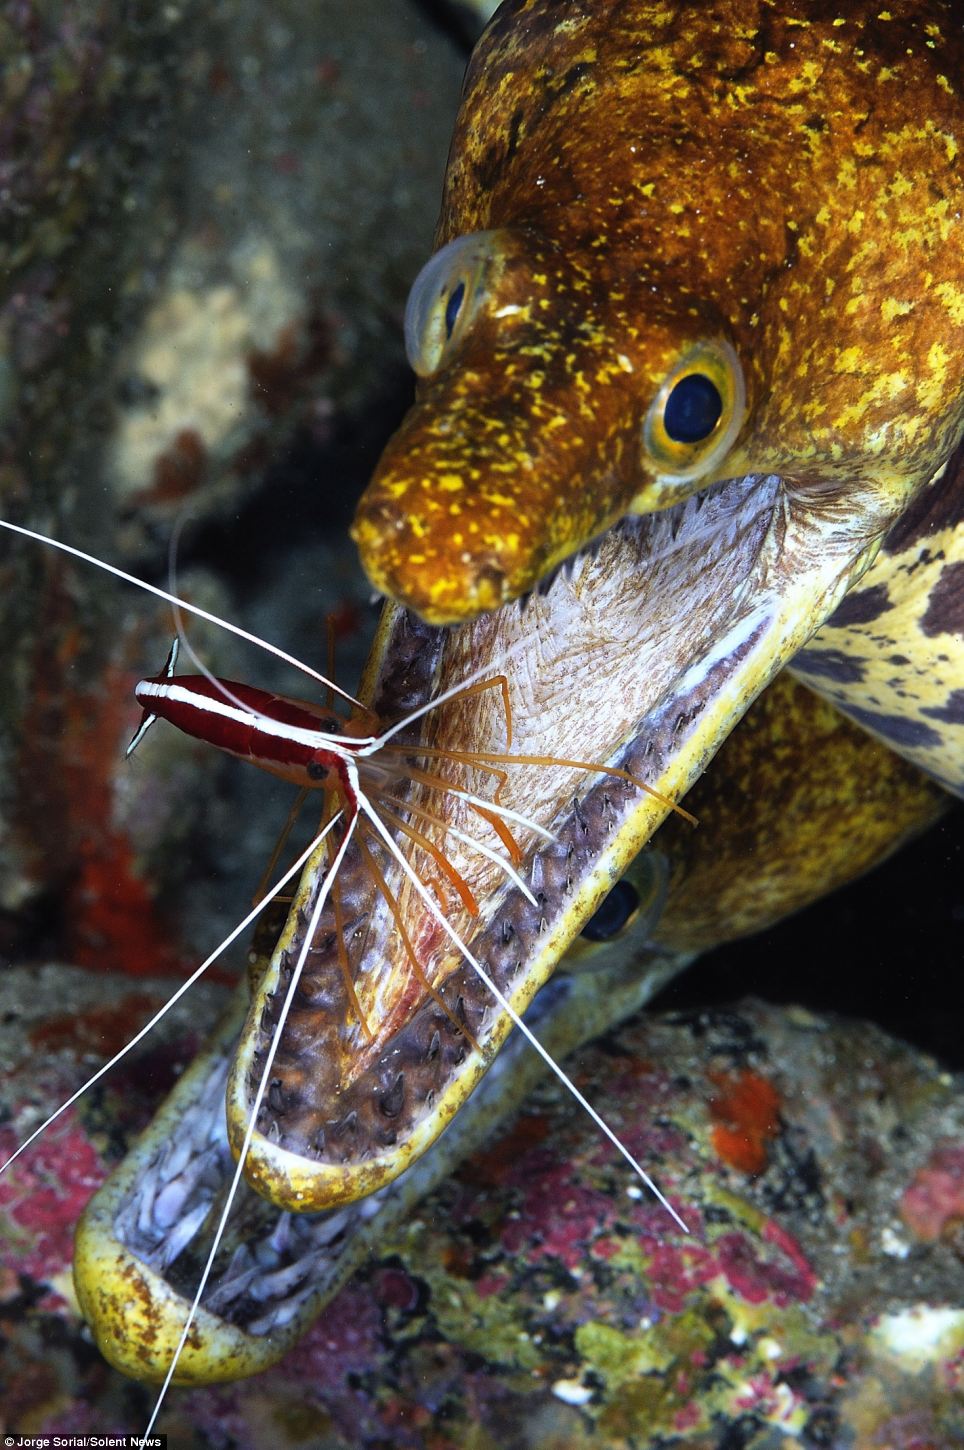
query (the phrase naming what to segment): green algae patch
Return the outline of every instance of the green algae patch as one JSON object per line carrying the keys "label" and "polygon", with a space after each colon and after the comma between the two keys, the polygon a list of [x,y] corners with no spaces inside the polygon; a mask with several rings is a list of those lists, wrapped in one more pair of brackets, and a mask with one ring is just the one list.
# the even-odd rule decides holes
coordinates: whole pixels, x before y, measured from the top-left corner
{"label": "green algae patch", "polygon": [[640,1282],[644,1282],[648,1276],[650,1261],[649,1255],[642,1249],[637,1238],[631,1236],[615,1240],[615,1246],[607,1261],[612,1270],[626,1270]]}
{"label": "green algae patch", "polygon": [[754,1203],[745,1195],[729,1188],[711,1175],[707,1175],[702,1184],[702,1200],[706,1208],[712,1208],[726,1214],[733,1225],[738,1225],[755,1234],[759,1234],[767,1218],[767,1214],[762,1207]]}
{"label": "green algae patch", "polygon": [[612,1385],[619,1385],[644,1375],[664,1370],[671,1361],[660,1352],[648,1336],[630,1335],[602,1323],[591,1323],[577,1328],[575,1337],[577,1348],[584,1359]]}
{"label": "green algae patch", "polygon": [[443,1336],[483,1357],[487,1362],[521,1370],[534,1370],[542,1364],[543,1356],[531,1339],[518,1313],[519,1301],[497,1294],[482,1297],[465,1281],[446,1276],[431,1280],[431,1308]]}
{"label": "green algae patch", "polygon": [[686,1314],[628,1334],[599,1321],[579,1326],[575,1333],[576,1346],[584,1360],[613,1386],[636,1381],[642,1375],[663,1374],[676,1365],[688,1365],[698,1356],[706,1356],[712,1344],[715,1332],[695,1314]]}
{"label": "green algae patch", "polygon": [[700,1412],[694,1416],[693,1391],[699,1365],[707,1363],[715,1332],[695,1314],[686,1314],[629,1334],[600,1322],[580,1326],[575,1333],[576,1346],[586,1365],[606,1382],[604,1404],[598,1415],[598,1424],[609,1436],[631,1436],[643,1431],[670,1430],[704,1428],[708,1423]]}
{"label": "green algae patch", "polygon": [[832,1333],[817,1329],[811,1313],[798,1306],[790,1306],[778,1317],[772,1317],[765,1334],[759,1337],[754,1344],[762,1362],[771,1363],[777,1360],[784,1364],[791,1360],[795,1364],[806,1363],[814,1373],[830,1374],[840,1354],[840,1344]]}

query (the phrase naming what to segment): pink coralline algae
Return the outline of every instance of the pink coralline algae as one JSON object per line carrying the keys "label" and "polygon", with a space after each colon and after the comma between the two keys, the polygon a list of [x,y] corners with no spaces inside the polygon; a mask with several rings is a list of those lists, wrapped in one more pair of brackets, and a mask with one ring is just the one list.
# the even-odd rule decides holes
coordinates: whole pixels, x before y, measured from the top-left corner
{"label": "pink coralline algae", "polygon": [[[0,1178],[0,1212],[6,1224],[7,1255],[15,1255],[19,1272],[46,1284],[69,1272],[73,1251],[73,1236],[76,1222],[90,1197],[107,1176],[104,1164],[84,1134],[75,1113],[70,1110],[32,1149]],[[0,1130],[0,1161],[4,1160],[18,1147],[18,1139],[11,1129]],[[51,1298],[43,1307],[51,1307],[55,1301]]]}
{"label": "pink coralline algae", "polygon": [[589,1187],[573,1184],[568,1166],[562,1162],[543,1172],[534,1173],[525,1194],[520,1214],[507,1222],[501,1236],[502,1246],[508,1253],[516,1252],[525,1242],[530,1244],[529,1259],[552,1255],[569,1269],[575,1268],[585,1256],[587,1246],[599,1235],[603,1235],[616,1218],[616,1206],[610,1197]]}
{"label": "pink coralline algae", "polygon": [[930,1244],[953,1233],[955,1227],[964,1223],[964,1143],[948,1143],[939,1146],[915,1176],[900,1200],[900,1213],[905,1223],[918,1239]]}
{"label": "pink coralline algae", "polygon": [[368,1287],[349,1285],[337,1295],[311,1332],[285,1362],[286,1371],[318,1388],[341,1386],[349,1375],[362,1373],[380,1353],[382,1314]]}
{"label": "pink coralline algae", "polygon": [[[326,1450],[459,1450],[467,1445],[622,1450],[771,1450],[786,1443],[837,1450],[945,1450],[964,1443],[961,1346],[952,1333],[930,1366],[879,1354],[874,1337],[885,1317],[937,1305],[943,1321],[964,1298],[962,1267],[951,1232],[960,1208],[963,1115],[949,1078],[923,1057],[871,1028],[748,1004],[719,1013],[642,1019],[579,1059],[579,1081],[608,1118],[657,1134],[666,1152],[648,1165],[682,1211],[692,1232],[684,1235],[553,1088],[539,1089],[503,1137],[421,1205],[412,1223],[391,1231],[376,1262],[337,1295],[303,1343],[273,1370],[243,1385],[172,1393],[164,1418],[171,1442],[199,1450],[322,1447]],[[0,1288],[13,1360],[8,1378],[23,1388],[13,1428],[129,1429],[147,1418],[153,1391],[123,1381],[95,1361],[84,1336],[71,1330],[61,1301],[36,1304],[66,1267],[74,1203],[66,1187],[75,1168],[90,1186],[104,1170],[80,1129],[94,1120],[90,1111],[66,1120],[0,1192],[0,1222],[22,1278]],[[716,1152],[708,1103],[719,1089],[712,1075],[745,1084],[747,1072],[773,1085],[781,1104],[763,1172],[747,1175]],[[892,1256],[895,1187],[918,1238],[911,1259]],[[625,1089],[635,1080],[646,1093],[657,1076],[643,1065],[659,1059],[664,1087],[637,1119]],[[45,1320],[64,1348],[41,1380],[35,1330]],[[110,1106],[115,1088],[99,1093],[95,1121],[115,1135],[130,1115]],[[14,1145],[9,1127],[0,1133],[0,1152]],[[22,1082],[11,1120],[23,1118]]]}
{"label": "pink coralline algae", "polygon": [[678,1246],[668,1242],[654,1246],[648,1254],[648,1269],[647,1280],[653,1303],[659,1310],[674,1314],[683,1311],[696,1291],[717,1276],[718,1267],[711,1253],[701,1244],[685,1244]]}
{"label": "pink coralline algae", "polygon": [[813,1293],[815,1278],[796,1246],[788,1243],[789,1235],[781,1232],[775,1255],[770,1257],[741,1233],[723,1234],[715,1246],[721,1268],[731,1288],[748,1304],[761,1304],[769,1300],[781,1308],[798,1301],[807,1302]]}

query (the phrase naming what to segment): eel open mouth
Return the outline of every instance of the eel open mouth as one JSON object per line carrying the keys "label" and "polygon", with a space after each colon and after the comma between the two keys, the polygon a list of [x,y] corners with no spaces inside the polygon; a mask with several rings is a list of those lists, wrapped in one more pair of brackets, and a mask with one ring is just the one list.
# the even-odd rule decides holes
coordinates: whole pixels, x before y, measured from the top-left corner
{"label": "eel open mouth", "polygon": [[[474,957],[518,1012],[523,1012],[577,933],[666,814],[666,801],[625,780],[552,764],[507,766],[498,801],[551,836],[518,831],[525,895],[491,859],[444,835],[447,826],[500,843],[461,794],[434,793],[429,826],[480,906],[475,917],[458,901],[434,915],[398,866],[386,857],[382,867],[398,909],[379,899],[369,863],[355,854],[341,874],[342,918],[358,948],[351,963],[354,989],[372,1039],[367,1043],[346,1001],[335,943],[335,916],[326,910],[291,1007],[244,1172],[258,1191],[289,1208],[319,1209],[377,1190],[419,1156],[452,1117],[482,1075],[512,1025],[469,960]],[[376,650],[379,714],[394,716],[480,671],[508,678],[515,755],[599,762],[622,769],[674,801],[685,793],[757,693],[821,621],[852,577],[853,551],[836,557],[826,541],[808,553],[809,529],[775,476],[729,481],[662,514],[622,522],[562,569],[545,592],[447,632],[396,611],[390,614]],[[278,952],[253,1002],[228,1092],[229,1131],[237,1154],[243,1141],[266,1049],[323,869],[307,877]],[[506,731],[498,690],[449,703],[432,716],[421,750],[506,752]],[[405,806],[424,811],[425,784],[413,780]],[[434,985],[434,997],[421,990],[411,957]],[[480,794],[486,787],[477,770],[469,788]],[[415,865],[423,876],[432,864],[427,855]],[[447,757],[427,755],[455,773]]]}
{"label": "eel open mouth", "polygon": [[[92,1202],[79,1232],[75,1271],[79,1295],[106,1357],[144,1379],[164,1375],[185,1316],[180,1293],[198,1273],[193,1246],[229,1166],[218,1104],[228,1074],[228,1136],[236,1155],[244,1138],[272,1027],[299,955],[306,962],[274,1060],[244,1170],[272,1208],[244,1191],[241,1246],[220,1255],[209,1296],[179,1364],[178,1379],[231,1379],[272,1362],[364,1254],[388,1203],[403,1209],[446,1169],[445,1149],[413,1167],[447,1125],[474,1121],[464,1106],[512,1026],[447,931],[458,937],[519,1014],[524,1012],[577,934],[666,814],[667,803],[627,780],[555,764],[507,764],[498,803],[533,824],[512,826],[522,890],[495,860],[505,843],[465,797],[493,798],[491,773],[427,750],[507,753],[501,689],[453,698],[418,721],[406,779],[393,766],[394,811],[432,833],[479,905],[475,914],[440,881],[432,889],[446,909],[435,913],[374,836],[350,847],[339,878],[339,916],[328,902],[311,942],[302,940],[328,863],[321,850],[307,868],[280,943],[253,997],[233,1065],[227,1065],[232,1022],[206,1059],[187,1075],[134,1152]],[[401,717],[468,677],[507,676],[513,728],[511,755],[575,758],[621,768],[673,800],[685,794],[752,700],[829,612],[873,552],[852,539],[828,543],[777,477],[750,476],[722,484],[663,513],[621,522],[528,599],[451,631],[428,626],[396,607],[387,611],[369,668],[368,693],[381,719]],[[563,1046],[604,1025],[582,1000]],[[435,859],[408,838],[402,844],[416,874],[428,876]],[[356,1004],[350,1000],[336,943],[337,924],[344,927]],[[417,767],[457,784],[461,793],[434,789]],[[190,1138],[180,1125],[200,1101]],[[413,967],[413,955],[433,988],[424,990]],[[533,1058],[515,1034],[513,1057]],[[322,1216],[290,1220],[291,1208]],[[552,1005],[544,991],[534,1011]]]}

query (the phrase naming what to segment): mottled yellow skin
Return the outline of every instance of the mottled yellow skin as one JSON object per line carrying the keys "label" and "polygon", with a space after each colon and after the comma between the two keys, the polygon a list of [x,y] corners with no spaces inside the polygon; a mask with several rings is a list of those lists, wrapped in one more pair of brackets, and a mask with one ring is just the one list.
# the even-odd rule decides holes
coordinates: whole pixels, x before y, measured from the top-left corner
{"label": "mottled yellow skin", "polygon": [[[674,798],[692,786],[756,696],[794,654],[800,673],[951,788],[964,792],[960,675],[964,635],[958,575],[941,585],[900,532],[921,510],[949,556],[964,559],[956,450],[964,428],[964,182],[962,178],[964,31],[958,6],[720,2],[701,6],[518,0],[502,7],[469,68],[446,184],[438,242],[475,234],[491,263],[437,359],[423,358],[417,402],[388,448],[360,506],[354,532],[372,581],[434,624],[461,622],[512,599],[622,516],[675,510],[694,493],[709,498],[736,479],[750,496],[763,475],[780,481],[760,555],[716,574],[697,552],[680,564],[670,614],[646,577],[672,550],[666,538],[635,567],[640,634],[656,610],[680,672],[651,698],[639,678],[635,740],[661,739],[660,699],[678,698],[677,734],[649,782]],[[693,351],[723,343],[742,361],[746,404],[723,453],[708,439],[703,471],[652,446],[648,424],[666,381]],[[719,915],[701,939],[748,928],[854,873],[929,811],[933,798],[914,781],[890,823],[856,809],[851,825],[867,833],[855,848],[841,829],[821,853],[817,826],[782,841],[787,880],[763,867],[765,905],[745,904],[729,928]],[[650,801],[620,826],[549,931],[558,956],[603,890],[604,872],[618,875],[659,825]],[[845,599],[828,632],[807,642],[868,568],[860,593],[886,595],[891,628],[877,619],[869,640]],[[585,668],[613,679],[613,699],[628,689],[622,620]],[[698,637],[705,611],[752,576],[753,590],[735,605],[724,644]],[[608,703],[598,698],[590,719],[573,708],[570,732],[584,730],[602,759],[626,739],[590,733]],[[707,685],[716,658],[738,660],[739,631],[752,626],[759,619],[745,657]],[[794,735],[798,771],[809,769],[806,725]],[[905,711],[881,698],[884,670]],[[693,857],[691,890],[701,890]]]}
{"label": "mottled yellow skin", "polygon": [[[697,831],[670,817],[656,836],[656,849],[667,859],[671,874],[668,900],[654,933],[654,940],[673,950],[702,951],[762,929],[868,870],[910,837],[937,819],[948,807],[948,797],[916,769],[879,744],[784,672],[754,705],[717,754],[711,768],[686,798],[701,824]],[[780,975],[782,963],[774,961],[774,975]]]}
{"label": "mottled yellow skin", "polygon": [[[794,499],[836,528],[844,512],[855,537],[878,538],[947,457],[961,433],[964,344],[960,78],[964,65],[960,18],[950,5],[774,3],[556,5],[526,0],[503,6],[472,59],[453,145],[437,241],[492,227],[508,229],[511,259],[451,361],[420,387],[418,402],[389,446],[359,509],[354,532],[372,582],[436,623],[465,618],[530,589],[544,571],[626,512],[663,507],[718,478],[772,470],[790,481]],[[640,447],[640,423],[663,377],[696,340],[719,335],[732,340],[747,372],[748,414],[737,443],[707,476],[682,487],[661,477]]]}

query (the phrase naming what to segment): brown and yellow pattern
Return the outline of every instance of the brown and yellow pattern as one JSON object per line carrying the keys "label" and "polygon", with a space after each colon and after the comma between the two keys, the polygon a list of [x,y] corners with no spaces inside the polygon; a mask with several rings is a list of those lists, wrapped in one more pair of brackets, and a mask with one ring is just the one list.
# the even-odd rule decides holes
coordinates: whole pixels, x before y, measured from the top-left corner
{"label": "brown and yellow pattern", "polygon": [[960,540],[964,525],[964,450],[959,449],[941,478],[918,497],[886,539],[878,560],[792,665],[796,675],[847,712],[849,716],[957,795],[964,794],[964,564]]}
{"label": "brown and yellow pattern", "polygon": [[419,400],[391,445],[359,511],[354,533],[375,584],[433,621],[459,620],[530,589],[543,572],[625,513],[669,506],[697,488],[665,478],[665,461],[639,446],[645,412],[668,372],[701,340],[724,335],[743,359],[747,418],[736,442],[697,482],[773,471],[786,481],[789,502],[840,525],[846,509],[854,540],[873,541],[928,481],[960,435],[964,284],[960,222],[960,21],[951,6],[726,3],[704,6],[627,3],[561,6],[532,0],[503,6],[472,60],[455,135],[438,240],[495,229],[499,264],[451,361],[421,384]]}

